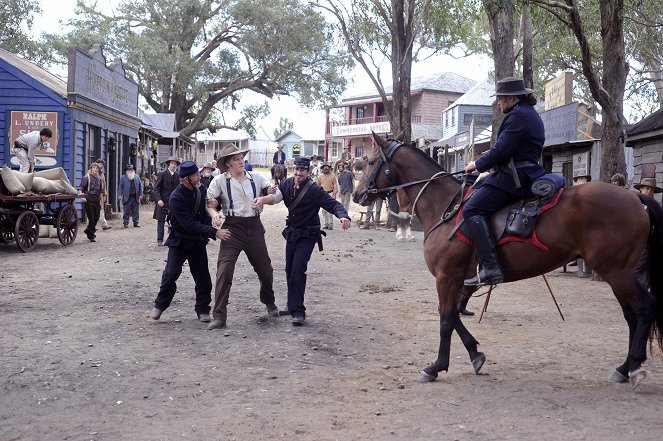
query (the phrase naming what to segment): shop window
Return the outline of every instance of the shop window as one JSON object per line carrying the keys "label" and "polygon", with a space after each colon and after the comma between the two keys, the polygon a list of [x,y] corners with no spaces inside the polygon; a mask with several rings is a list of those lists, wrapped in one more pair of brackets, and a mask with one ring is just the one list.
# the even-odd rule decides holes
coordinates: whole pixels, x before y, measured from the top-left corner
{"label": "shop window", "polygon": [[564,162],[562,165],[562,174],[565,179],[566,183],[566,187],[568,187],[572,186],[573,182],[573,163],[574,162],[570,161],[568,162]]}

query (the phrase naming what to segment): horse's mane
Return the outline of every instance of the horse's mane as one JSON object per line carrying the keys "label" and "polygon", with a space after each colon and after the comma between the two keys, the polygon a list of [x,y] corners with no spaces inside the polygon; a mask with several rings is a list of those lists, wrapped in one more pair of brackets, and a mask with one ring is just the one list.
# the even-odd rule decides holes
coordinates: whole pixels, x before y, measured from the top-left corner
{"label": "horse's mane", "polygon": [[446,171],[440,164],[424,152],[415,146],[414,143],[403,143],[402,147],[406,147],[411,150],[415,151],[417,155],[418,155],[426,161],[430,163],[432,165],[439,171]]}

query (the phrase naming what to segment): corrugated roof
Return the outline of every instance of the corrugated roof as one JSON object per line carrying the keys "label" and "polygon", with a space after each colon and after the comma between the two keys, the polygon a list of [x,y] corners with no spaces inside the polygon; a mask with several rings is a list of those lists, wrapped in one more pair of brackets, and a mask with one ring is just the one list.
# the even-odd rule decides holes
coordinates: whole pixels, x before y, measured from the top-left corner
{"label": "corrugated roof", "polygon": [[[413,77],[411,81],[410,92],[414,93],[425,90],[430,90],[460,93],[465,93],[471,89],[476,83],[475,81],[457,74],[449,72],[444,72],[436,74],[424,76]],[[342,99],[341,104],[347,101],[355,100],[361,98],[367,98],[380,97],[375,88],[361,93],[355,93]],[[385,85],[385,93],[390,96],[393,89],[392,85]]]}
{"label": "corrugated roof", "polygon": [[454,102],[451,107],[461,104],[466,105],[472,105],[491,106],[495,100],[495,97],[490,96],[495,93],[495,85],[493,81],[487,78],[477,83],[463,95]]}
{"label": "corrugated roof", "polygon": [[11,65],[18,69],[56,93],[63,98],[67,98],[67,86],[66,82],[37,65],[16,55],[1,48],[0,49],[0,59],[2,59]]}
{"label": "corrugated roof", "polygon": [[627,136],[634,136],[646,133],[646,132],[655,131],[663,129],[663,109],[660,109],[637,123],[631,126],[627,131]]}

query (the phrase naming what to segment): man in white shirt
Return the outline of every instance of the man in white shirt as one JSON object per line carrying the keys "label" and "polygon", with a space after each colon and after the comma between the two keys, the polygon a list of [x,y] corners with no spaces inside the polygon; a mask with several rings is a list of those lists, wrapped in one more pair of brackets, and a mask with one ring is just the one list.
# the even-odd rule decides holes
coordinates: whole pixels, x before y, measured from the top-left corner
{"label": "man in white shirt", "polygon": [[12,152],[16,157],[20,165],[19,171],[25,173],[29,173],[34,171],[35,158],[35,152],[36,148],[52,137],[52,130],[45,128],[40,131],[33,131],[19,136],[14,143],[14,148]]}
{"label": "man in white shirt", "polygon": [[[228,144],[218,153],[217,166],[221,173],[213,179],[209,186],[207,194],[208,205],[207,210],[212,219],[212,225],[230,231],[230,238],[221,242],[218,257],[215,290],[215,303],[213,311],[213,321],[209,324],[208,329],[218,329],[226,326],[227,306],[236,262],[240,252],[244,251],[259,278],[260,284],[260,301],[265,304],[269,315],[275,317],[279,316],[273,289],[273,269],[265,241],[265,230],[260,218],[260,212],[251,207],[254,199],[268,193],[273,194],[277,187],[271,187],[268,179],[257,173],[244,170],[244,156],[250,149],[241,149],[233,144]],[[222,212],[217,211],[218,206],[222,207]]]}

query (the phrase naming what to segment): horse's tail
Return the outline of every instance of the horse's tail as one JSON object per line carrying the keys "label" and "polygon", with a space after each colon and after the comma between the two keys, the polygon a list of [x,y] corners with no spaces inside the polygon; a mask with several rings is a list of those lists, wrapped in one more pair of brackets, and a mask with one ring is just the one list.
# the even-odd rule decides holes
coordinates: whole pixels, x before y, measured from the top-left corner
{"label": "horse's tail", "polygon": [[651,293],[656,299],[654,315],[654,322],[651,331],[651,338],[652,344],[655,339],[658,344],[659,349],[663,351],[663,209],[659,203],[653,198],[639,194],[640,200],[647,208],[650,220],[650,227],[648,245],[649,277],[650,277]]}

